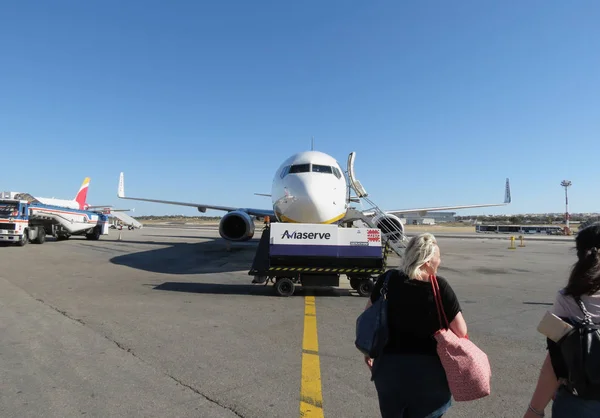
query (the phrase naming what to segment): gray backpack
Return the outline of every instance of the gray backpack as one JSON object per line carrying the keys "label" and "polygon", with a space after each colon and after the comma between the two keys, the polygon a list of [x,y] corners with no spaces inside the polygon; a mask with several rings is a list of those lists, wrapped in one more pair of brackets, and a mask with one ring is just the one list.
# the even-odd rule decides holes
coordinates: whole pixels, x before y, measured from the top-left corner
{"label": "gray backpack", "polygon": [[584,315],[584,321],[571,323],[575,327],[557,342],[561,355],[568,372],[568,387],[573,393],[582,398],[587,399],[600,399],[600,326],[593,323],[592,317],[585,307],[580,298],[575,299]]}

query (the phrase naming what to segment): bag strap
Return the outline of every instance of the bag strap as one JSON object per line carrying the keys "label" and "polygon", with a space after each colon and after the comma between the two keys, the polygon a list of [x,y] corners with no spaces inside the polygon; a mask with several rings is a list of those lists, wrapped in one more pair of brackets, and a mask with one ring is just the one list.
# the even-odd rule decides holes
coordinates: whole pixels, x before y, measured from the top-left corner
{"label": "bag strap", "polygon": [[440,329],[444,327],[441,316],[438,301],[436,289],[434,282],[430,275],[430,282],[432,286],[432,288],[433,296],[436,307],[436,311],[438,315],[438,319],[440,324]]}
{"label": "bag strap", "polygon": [[388,270],[388,271],[384,273],[384,279],[380,292],[381,297],[384,299],[388,298],[387,297],[388,289],[388,282],[389,278],[391,275],[391,270]]}
{"label": "bag strap", "polygon": [[[436,309],[438,314],[438,318],[440,323],[440,327],[445,329],[449,329],[449,323],[445,312],[443,308],[443,303],[441,297],[439,286],[437,279],[434,275],[430,275],[430,281],[432,285],[434,300],[436,304]],[[444,321],[441,320],[443,315]]]}
{"label": "bag strap", "polygon": [[587,324],[593,324],[592,318],[591,314],[587,310],[583,302],[580,298],[581,297],[576,297],[575,299],[580,308],[584,315],[584,320],[583,322]]}

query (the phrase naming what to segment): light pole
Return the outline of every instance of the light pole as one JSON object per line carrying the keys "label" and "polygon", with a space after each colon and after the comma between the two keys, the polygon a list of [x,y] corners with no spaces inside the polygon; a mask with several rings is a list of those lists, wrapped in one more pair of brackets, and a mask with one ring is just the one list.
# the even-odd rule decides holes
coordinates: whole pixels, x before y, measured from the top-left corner
{"label": "light pole", "polygon": [[561,186],[565,188],[565,198],[566,210],[565,214],[566,220],[566,226],[568,232],[569,230],[569,220],[568,201],[568,194],[567,190],[572,184],[572,182],[568,180],[564,180],[561,182]]}

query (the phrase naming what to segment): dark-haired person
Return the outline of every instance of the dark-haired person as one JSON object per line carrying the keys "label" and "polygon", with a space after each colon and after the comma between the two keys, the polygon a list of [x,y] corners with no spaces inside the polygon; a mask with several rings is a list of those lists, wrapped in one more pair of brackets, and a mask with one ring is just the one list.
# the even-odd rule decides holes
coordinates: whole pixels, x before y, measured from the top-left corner
{"label": "dark-haired person", "polygon": [[[577,261],[573,267],[566,287],[558,291],[551,312],[566,321],[579,322],[583,320],[583,314],[575,299],[579,297],[590,314],[595,324],[600,324],[600,223],[595,223],[580,230],[576,237]],[[567,376],[566,367],[558,348],[551,340],[547,340],[549,351],[542,366],[536,387],[524,418],[534,418],[543,417],[545,408],[553,397],[552,414],[553,418],[561,418],[565,417],[574,418],[600,417],[600,400],[586,399],[576,395],[569,390],[565,380]]]}

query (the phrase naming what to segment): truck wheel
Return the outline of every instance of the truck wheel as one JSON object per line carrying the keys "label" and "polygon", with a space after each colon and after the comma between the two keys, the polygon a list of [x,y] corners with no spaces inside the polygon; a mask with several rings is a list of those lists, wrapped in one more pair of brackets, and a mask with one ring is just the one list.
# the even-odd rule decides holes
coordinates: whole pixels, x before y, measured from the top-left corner
{"label": "truck wheel", "polygon": [[357,290],[360,296],[366,297],[370,296],[371,293],[373,289],[374,285],[373,281],[370,279],[364,279],[366,280],[361,280]]}
{"label": "truck wheel", "polygon": [[86,238],[89,240],[98,240],[100,237],[100,228],[101,227],[97,226],[93,229],[92,233],[86,234]]}
{"label": "truck wheel", "polygon": [[293,295],[294,291],[294,283],[288,278],[278,278],[274,286],[276,293],[280,296],[289,296]]}
{"label": "truck wheel", "polygon": [[350,278],[350,285],[352,289],[357,290],[359,290],[358,289],[360,285],[361,280],[356,278]]}
{"label": "truck wheel", "polygon": [[33,242],[38,244],[42,244],[45,242],[46,234],[45,229],[42,227],[38,227],[37,230],[37,236],[35,240]]}
{"label": "truck wheel", "polygon": [[23,234],[22,239],[18,243],[19,246],[25,246],[29,241],[29,231],[30,230],[26,229]]}

